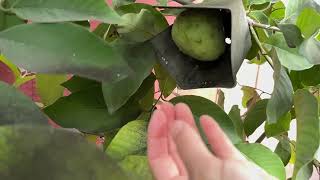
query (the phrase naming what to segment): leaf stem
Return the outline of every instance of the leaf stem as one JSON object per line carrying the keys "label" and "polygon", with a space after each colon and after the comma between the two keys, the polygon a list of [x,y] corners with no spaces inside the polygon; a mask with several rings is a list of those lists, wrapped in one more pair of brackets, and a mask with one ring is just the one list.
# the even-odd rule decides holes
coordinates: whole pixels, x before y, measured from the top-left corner
{"label": "leaf stem", "polygon": [[251,26],[256,27],[264,29],[269,30],[280,32],[282,31],[278,28],[278,27],[265,24],[261,24],[261,23],[255,21],[249,17],[247,17],[247,19],[250,27]]}
{"label": "leaf stem", "polygon": [[259,39],[257,34],[254,29],[253,26],[252,26],[249,24],[250,31],[256,42],[259,47],[260,50],[262,55],[264,56],[269,64],[272,68],[273,70],[274,68],[271,57],[267,55],[267,52],[262,45]]}

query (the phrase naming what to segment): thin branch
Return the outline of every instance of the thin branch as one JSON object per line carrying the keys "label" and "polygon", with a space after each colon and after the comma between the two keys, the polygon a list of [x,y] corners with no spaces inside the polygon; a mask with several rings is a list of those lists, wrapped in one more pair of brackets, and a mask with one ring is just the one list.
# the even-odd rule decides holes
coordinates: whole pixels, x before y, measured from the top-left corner
{"label": "thin branch", "polygon": [[261,135],[255,142],[256,143],[260,143],[266,138],[266,134],[264,133],[262,134]]}
{"label": "thin branch", "polygon": [[245,87],[250,87],[251,88],[259,91],[265,94],[272,95],[271,93],[265,91],[258,88],[253,87],[240,84],[241,83],[237,82],[238,85],[242,87],[247,86]]}
{"label": "thin branch", "polygon": [[266,59],[269,64],[272,68],[273,70],[274,68],[271,57],[267,55],[267,52],[262,45],[259,39],[257,34],[254,29],[253,26],[250,25],[249,27],[252,35],[254,38],[257,44],[258,45],[260,50],[262,54]]}
{"label": "thin branch", "polygon": [[249,17],[247,17],[248,22],[250,26],[256,27],[264,29],[269,30],[280,32],[282,31],[278,28],[278,27],[265,24],[261,24],[261,23],[255,21]]}
{"label": "thin branch", "polygon": [[150,112],[149,121],[151,119],[152,115],[152,114],[154,111],[156,107],[156,106],[159,102],[160,101],[163,94],[161,90],[159,98],[157,100],[151,109]]}
{"label": "thin branch", "polygon": [[258,86],[259,79],[260,71],[260,65],[258,65],[258,67],[256,75],[255,86],[253,87],[257,88]]}

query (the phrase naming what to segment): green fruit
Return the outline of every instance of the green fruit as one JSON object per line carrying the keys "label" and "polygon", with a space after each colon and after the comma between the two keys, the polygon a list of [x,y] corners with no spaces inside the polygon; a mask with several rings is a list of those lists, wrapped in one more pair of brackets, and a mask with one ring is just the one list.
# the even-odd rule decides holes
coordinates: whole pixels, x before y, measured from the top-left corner
{"label": "green fruit", "polygon": [[178,16],[172,28],[172,37],[174,41],[178,47],[183,53],[201,61],[212,61],[216,60],[224,53],[225,49],[225,36],[223,23],[222,18],[218,13],[207,10],[201,10],[191,9],[183,12]]}

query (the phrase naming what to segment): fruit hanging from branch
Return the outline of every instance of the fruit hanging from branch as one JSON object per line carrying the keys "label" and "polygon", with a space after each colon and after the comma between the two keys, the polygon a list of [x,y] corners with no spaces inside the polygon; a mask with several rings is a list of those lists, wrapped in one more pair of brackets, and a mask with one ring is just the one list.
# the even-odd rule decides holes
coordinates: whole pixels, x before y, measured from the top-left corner
{"label": "fruit hanging from branch", "polygon": [[181,13],[177,18],[172,28],[172,38],[180,50],[181,52],[194,58],[200,61],[213,61],[218,59],[225,51],[225,45],[226,47],[225,39],[225,35],[222,17],[219,13],[215,11],[194,9],[190,9]]}

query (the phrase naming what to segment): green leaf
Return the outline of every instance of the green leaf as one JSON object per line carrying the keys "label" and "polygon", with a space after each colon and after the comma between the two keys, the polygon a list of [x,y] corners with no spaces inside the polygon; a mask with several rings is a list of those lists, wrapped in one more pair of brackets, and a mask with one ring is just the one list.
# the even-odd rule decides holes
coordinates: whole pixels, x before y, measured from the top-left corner
{"label": "green leaf", "polygon": [[90,29],[90,25],[91,26],[89,21],[87,20],[83,21],[76,21],[72,23],[74,23],[88,29]]}
{"label": "green leaf", "polygon": [[176,87],[176,82],[166,70],[158,63],[156,63],[155,67],[154,65],[154,70],[156,77],[159,82],[159,86],[163,96],[166,97],[168,97],[173,91]]}
{"label": "green leaf", "polygon": [[270,20],[275,21],[277,23],[281,21],[285,16],[285,7],[282,1],[279,1],[275,3],[274,5],[273,3],[272,10],[271,14],[269,16]]}
{"label": "green leaf", "polygon": [[215,120],[220,126],[234,144],[241,142],[241,138],[238,136],[235,128],[232,121],[229,117],[218,105],[211,101],[202,97],[189,95],[187,96],[181,96],[174,98],[169,101],[173,103],[173,104],[184,103],[188,105],[190,107],[193,114],[195,118],[196,123],[202,135],[202,137],[206,137],[204,135],[201,127],[199,121],[200,116],[206,114],[214,118]]}
{"label": "green leaf", "polygon": [[248,15],[252,18],[260,23],[267,24],[268,24],[268,17],[264,12],[260,11],[251,11]]}
{"label": "green leaf", "polygon": [[108,109],[104,102],[102,93],[101,86],[93,86],[93,87],[83,90],[74,93],[66,97],[62,97],[53,104],[45,108],[44,111],[50,118],[58,124],[65,128],[76,128],[82,131],[89,133],[97,133],[104,132],[112,130],[119,128],[124,124],[131,120],[136,118],[141,112],[138,103],[132,100],[112,115],[108,113]]}
{"label": "green leaf", "polygon": [[258,53],[260,49],[259,48],[258,43],[257,45],[256,41],[252,35],[251,37],[251,41],[252,45],[248,53],[247,54],[246,59],[251,60],[250,62],[254,60],[252,59],[257,59]]}
{"label": "green leaf", "polygon": [[320,64],[319,51],[320,53],[320,41],[316,40],[315,34],[314,36],[309,37],[311,38],[305,40],[301,45],[299,51],[299,53],[309,60],[310,63],[313,64]]}
{"label": "green leaf", "polygon": [[243,122],[241,117],[240,110],[238,106],[239,105],[233,105],[228,115],[232,121],[238,134],[238,136],[242,138],[242,140],[245,140],[246,136],[244,132]]}
{"label": "green leaf", "polygon": [[118,32],[120,33],[122,39],[129,43],[143,42],[153,37],[168,27],[168,23],[164,16],[152,6],[144,4],[135,3],[119,7],[117,10],[118,13],[122,15],[123,23],[119,24],[118,28]]}
{"label": "green leaf", "polygon": [[111,25],[109,24],[104,23],[100,23],[93,31],[93,33],[100,37],[100,38],[104,39],[105,34],[106,34],[109,29]]}
{"label": "green leaf", "polygon": [[128,156],[123,160],[120,162],[120,167],[122,167],[122,169],[130,175],[132,176],[133,175],[138,178],[144,180],[152,180],[153,178],[149,165],[147,156],[129,155],[131,156]]}
{"label": "green leaf", "polygon": [[285,180],[286,177],[284,165],[279,157],[266,147],[260,144],[239,144],[235,146],[247,157],[248,161],[249,160],[256,164],[268,173],[273,176],[280,180]]}
{"label": "green leaf", "polygon": [[317,41],[320,41],[320,32],[319,30],[315,37]]}
{"label": "green leaf", "polygon": [[156,61],[156,56],[149,42],[144,43],[140,44],[121,45],[123,44],[115,45],[115,49],[120,53],[129,66],[133,71],[131,75],[119,81],[113,83],[103,82],[102,85],[102,89],[105,101],[108,107],[109,113],[113,113],[125,104],[128,100],[139,88],[143,82],[146,77],[149,76]]}
{"label": "green leaf", "polygon": [[268,102],[268,100],[266,99],[258,101],[249,111],[248,111],[243,124],[244,130],[247,136],[248,136],[252,135],[257,128],[264,122],[265,122],[267,118],[266,113],[266,109]]}
{"label": "green leaf", "polygon": [[117,133],[118,133],[119,129],[115,129],[115,130],[108,131],[104,133],[104,136],[105,140],[104,138],[103,150],[105,151],[106,149],[109,145]]}
{"label": "green leaf", "polygon": [[257,4],[261,4],[268,3],[272,0],[248,0],[249,5]]}
{"label": "green leaf", "polygon": [[37,74],[36,79],[36,85],[37,91],[41,99],[41,102],[46,106],[53,104],[56,100],[63,96],[64,90],[63,86],[60,85],[67,80],[67,76],[65,75],[57,75],[41,74]]}
{"label": "green leaf", "polygon": [[278,135],[283,134],[285,132],[289,131],[290,127],[290,123],[292,118],[291,119],[291,114],[289,111],[288,113],[281,117],[277,120],[277,123],[273,124],[269,124],[268,121],[265,125],[265,133],[267,137],[274,137]]}
{"label": "green leaf", "polygon": [[138,116],[140,117],[135,118],[139,120],[149,121],[151,117],[151,113],[147,112],[143,112]]}
{"label": "green leaf", "polygon": [[297,25],[301,30],[301,31],[305,38],[308,38],[312,36],[320,27],[320,13],[311,8],[305,8],[301,13],[298,18],[296,23]]}
{"label": "green leaf", "polygon": [[0,33],[0,49],[3,54],[15,64],[28,70],[41,73],[74,74],[101,81],[117,81],[126,77],[131,71],[127,64],[116,50],[105,42],[84,28],[78,25],[70,23],[65,23],[61,24],[29,24],[16,26]]}
{"label": "green leaf", "polygon": [[242,2],[246,11],[248,8],[249,0],[242,0]]}
{"label": "green leaf", "polygon": [[264,10],[268,8],[270,4],[270,1],[272,0],[249,0],[250,9],[253,10]]}
{"label": "green leaf", "polygon": [[[318,98],[317,96],[318,103],[318,107],[319,117],[320,119],[320,92],[318,92]],[[320,162],[320,159],[319,160]]]}
{"label": "green leaf", "polygon": [[293,88],[289,77],[285,69],[280,63],[278,57],[275,53],[275,50],[272,50],[272,57],[274,65],[274,76],[273,74],[274,82],[274,89],[271,98],[268,103],[267,108],[266,110],[268,123],[271,124],[276,123],[278,119],[291,110],[293,102],[293,97],[292,99],[293,93]]}
{"label": "green leaf", "polygon": [[249,108],[253,105],[258,101],[260,100],[260,97],[254,88],[248,86],[244,86],[240,89],[243,91],[242,102],[242,106],[245,108]]}
{"label": "green leaf", "polygon": [[296,91],[298,89],[302,89],[305,87],[302,85],[300,72],[304,72],[302,71],[290,71],[290,80],[291,80],[294,91]]}
{"label": "green leaf", "polygon": [[310,179],[313,173],[313,162],[309,162],[311,163],[307,164],[301,168],[295,179],[302,180],[306,179]]}
{"label": "green leaf", "polygon": [[0,143],[0,149],[3,150],[3,145],[11,150],[5,154],[6,160],[0,162],[0,167],[3,162],[7,167],[7,172],[1,174],[1,178],[13,180],[17,180],[24,179],[28,180],[35,179],[47,179],[49,173],[51,179],[64,180],[76,179],[79,180],[86,180],[90,179],[99,180],[105,180],[106,178],[110,180],[122,180],[133,179],[124,173],[116,163],[106,156],[92,144],[89,144],[81,134],[61,129],[44,128],[36,127],[32,128],[24,126],[7,126],[3,127],[0,127],[0,136],[9,143]]}
{"label": "green leaf", "polygon": [[282,161],[285,166],[288,164],[291,157],[291,151],[290,142],[287,140],[281,139],[277,145],[275,150],[274,153],[275,153],[280,157]]}
{"label": "green leaf", "polygon": [[130,4],[135,3],[135,0],[113,0],[112,3],[113,7],[116,8],[121,7],[121,6]]}
{"label": "green leaf", "polygon": [[320,75],[320,65],[316,65],[311,68],[306,70],[300,71],[294,71],[290,72],[290,76],[291,76],[293,82],[295,82],[295,85],[298,87],[294,89],[301,89],[305,87],[306,86],[316,86],[320,84],[320,79],[314,77],[319,77]]}
{"label": "green leaf", "polygon": [[5,12],[1,11],[0,12],[0,31],[2,31],[8,28],[21,24],[25,23],[25,21],[19,18],[15,15],[9,14]]}
{"label": "green leaf", "polygon": [[301,34],[301,30],[296,25],[292,24],[280,24],[278,25],[283,34],[288,46],[291,48],[295,48],[299,46],[302,43],[303,39],[302,35]]}
{"label": "green leaf", "polygon": [[134,121],[130,122],[121,128],[120,130],[113,139],[107,148],[106,153],[108,155],[114,159],[119,160],[123,160],[126,156],[131,155],[144,155],[146,154],[147,144],[147,127],[148,123],[145,121],[139,120]]}
{"label": "green leaf", "polygon": [[304,8],[309,7],[316,9],[319,13],[320,11],[320,6],[316,1],[312,0],[289,0],[286,7],[285,18],[286,21],[290,21],[294,23],[301,12]]}
{"label": "green leaf", "polygon": [[[152,72],[151,75],[148,77],[147,78],[143,84],[143,87],[139,87],[147,92],[143,92],[143,97],[139,100],[139,104],[142,110],[146,112],[148,112],[153,108],[154,100],[154,96],[155,86],[154,86],[156,78],[154,74]],[[142,118],[141,120],[143,120]]]}
{"label": "green leaf", "polygon": [[310,63],[308,59],[304,57],[299,54],[299,49],[297,48],[289,48],[286,43],[284,36],[280,33],[276,33],[270,37],[266,43],[266,44],[270,44],[275,50],[277,55],[277,59],[279,60],[281,64],[290,70],[296,70],[298,71],[311,68],[314,65]]}
{"label": "green leaf", "polygon": [[85,90],[94,86],[98,86],[102,85],[98,82],[90,79],[84,78],[78,76],[74,76],[67,81],[61,84],[62,86],[66,88],[71,92],[73,93],[76,92],[83,90]]}
{"label": "green leaf", "polygon": [[142,9],[139,13],[128,13],[123,15],[122,17],[123,23],[118,26],[117,30],[119,33],[122,39],[132,42],[143,42],[147,40],[152,38],[156,34],[153,34],[153,29],[151,28],[154,28],[155,17],[153,16],[152,15],[150,11],[146,9]]}
{"label": "green leaf", "polygon": [[296,154],[296,160],[294,170],[294,179],[308,179],[311,174],[305,173],[305,169],[313,159],[316,152],[319,146],[320,138],[319,117],[318,108],[318,104],[317,100],[311,93],[306,90],[299,90],[295,93],[294,100],[294,104],[296,112],[297,126],[297,131]]}
{"label": "green leaf", "polygon": [[104,0],[67,0],[69,1],[61,0],[40,0],[16,0],[9,5],[10,10],[14,13],[21,18],[35,22],[52,22],[73,21],[98,20],[107,23],[119,23],[121,20],[120,16],[106,4]]}
{"label": "green leaf", "polygon": [[175,8],[165,8],[167,9],[162,9],[160,10],[161,14],[163,14],[165,16],[177,16],[184,11],[186,10],[182,8],[173,9]]}
{"label": "green leaf", "polygon": [[0,94],[1,98],[0,105],[0,125],[14,124],[18,124],[45,125],[47,124],[47,118],[36,105],[32,101],[32,100],[27,97],[13,87],[6,84],[2,82],[0,82]]}

